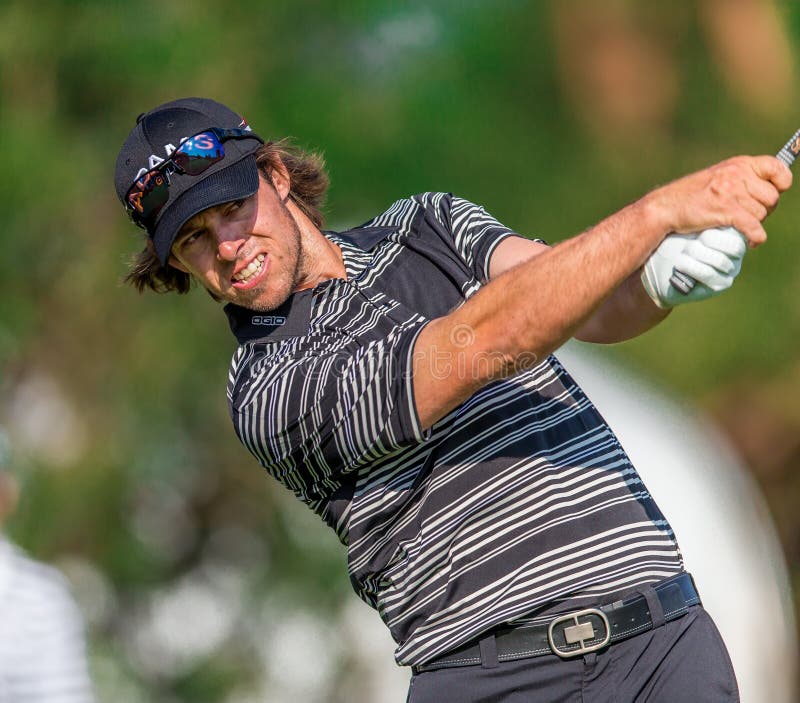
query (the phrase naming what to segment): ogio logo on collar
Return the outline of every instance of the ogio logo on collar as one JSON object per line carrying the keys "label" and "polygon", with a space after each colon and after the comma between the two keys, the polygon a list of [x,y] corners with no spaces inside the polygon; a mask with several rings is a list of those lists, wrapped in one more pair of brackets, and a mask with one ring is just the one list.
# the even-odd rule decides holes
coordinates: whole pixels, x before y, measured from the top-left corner
{"label": "ogio logo on collar", "polygon": [[279,326],[285,324],[287,318],[283,316],[253,316],[251,320],[252,325],[267,326]]}

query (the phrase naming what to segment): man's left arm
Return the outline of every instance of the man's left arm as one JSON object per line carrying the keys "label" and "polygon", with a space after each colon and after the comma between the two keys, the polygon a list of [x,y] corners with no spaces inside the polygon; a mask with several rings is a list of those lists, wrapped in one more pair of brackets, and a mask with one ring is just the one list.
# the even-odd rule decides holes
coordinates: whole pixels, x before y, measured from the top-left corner
{"label": "man's left arm", "polygon": [[[575,334],[576,338],[582,341],[598,343],[613,343],[632,338],[648,330],[666,318],[671,310],[658,307],[644,289],[640,277],[641,271],[637,271],[629,277],[609,295],[603,303]],[[505,239],[498,244],[493,253],[489,265],[489,278],[493,279],[517,265],[542,253],[548,249],[547,244],[514,236]]]}

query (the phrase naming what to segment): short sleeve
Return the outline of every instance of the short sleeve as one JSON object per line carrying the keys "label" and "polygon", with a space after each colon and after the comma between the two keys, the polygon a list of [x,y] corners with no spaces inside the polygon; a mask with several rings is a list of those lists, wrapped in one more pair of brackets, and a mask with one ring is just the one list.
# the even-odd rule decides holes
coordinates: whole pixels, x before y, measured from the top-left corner
{"label": "short sleeve", "polygon": [[305,502],[312,505],[325,500],[340,487],[343,476],[395,452],[399,447],[424,440],[414,403],[412,383],[413,346],[423,325],[422,321],[394,327],[385,336],[364,342],[355,337],[317,335],[264,345],[259,349],[242,351],[252,357],[242,363],[229,394],[233,423],[240,440],[273,475]]}
{"label": "short sleeve", "polygon": [[499,243],[509,236],[519,236],[514,231],[502,224],[481,206],[450,194],[446,194],[437,199],[436,215],[445,227],[448,227],[452,235],[455,249],[471,270],[476,279],[483,283],[489,280],[488,270],[492,254]]}

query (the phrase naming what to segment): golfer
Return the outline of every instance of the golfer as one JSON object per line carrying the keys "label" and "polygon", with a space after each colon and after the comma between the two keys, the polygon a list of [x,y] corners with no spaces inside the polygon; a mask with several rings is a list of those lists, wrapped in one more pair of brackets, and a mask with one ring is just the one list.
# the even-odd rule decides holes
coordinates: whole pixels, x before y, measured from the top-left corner
{"label": "golfer", "polygon": [[[789,169],[772,156],[736,157],[653,190],[588,230],[553,247],[512,233],[479,206],[447,193],[427,193],[401,199],[363,225],[344,232],[324,231],[320,207],[328,182],[320,159],[258,134],[237,113],[207,98],[170,101],[140,116],[121,149],[116,166],[116,191],[129,214],[147,235],[126,279],[139,289],[185,292],[196,281],[224,306],[238,344],[229,373],[227,398],[236,434],[263,467],[324,520],[346,546],[349,575],[358,595],[377,610],[397,643],[396,661],[413,669],[409,701],[606,701],[711,702],[739,700],[727,652],[684,565],[674,534],[608,425],[552,352],[571,337],[605,344],[637,336],[661,321],[675,304],[702,300],[729,288],[738,273],[746,245],[757,246],[767,239],[761,223],[792,182]],[[688,296],[677,293],[668,283],[674,266],[699,281]]]}

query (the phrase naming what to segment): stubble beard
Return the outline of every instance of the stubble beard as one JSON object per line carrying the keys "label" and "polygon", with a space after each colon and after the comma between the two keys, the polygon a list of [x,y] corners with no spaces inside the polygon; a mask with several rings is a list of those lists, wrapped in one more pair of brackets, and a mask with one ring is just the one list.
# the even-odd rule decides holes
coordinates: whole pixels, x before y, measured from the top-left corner
{"label": "stubble beard", "polygon": [[[264,288],[251,291],[253,295],[252,302],[242,301],[237,304],[254,311],[262,313],[272,311],[279,307],[292,295],[302,281],[306,266],[307,259],[300,230],[289,209],[281,202],[291,238],[287,251],[287,268],[285,272],[285,283],[275,288],[275,272],[267,270],[267,279],[263,282]],[[284,279],[284,272],[279,272],[280,278]]]}

